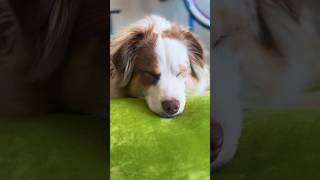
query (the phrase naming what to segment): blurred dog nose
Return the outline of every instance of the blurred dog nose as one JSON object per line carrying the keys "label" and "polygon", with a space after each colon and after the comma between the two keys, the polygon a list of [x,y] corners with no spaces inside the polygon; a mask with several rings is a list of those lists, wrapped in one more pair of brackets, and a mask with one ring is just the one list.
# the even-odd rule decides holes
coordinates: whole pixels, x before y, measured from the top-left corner
{"label": "blurred dog nose", "polygon": [[[222,148],[224,139],[223,134],[223,130],[221,124],[216,121],[213,118],[213,122],[211,122],[211,136],[213,136],[211,139],[210,147],[211,153],[211,162],[214,162],[216,160],[220,153],[221,149]],[[213,135],[212,134],[213,132]]]}
{"label": "blurred dog nose", "polygon": [[170,115],[172,115],[178,112],[180,106],[180,102],[177,100],[166,100],[162,102],[162,107],[165,112]]}

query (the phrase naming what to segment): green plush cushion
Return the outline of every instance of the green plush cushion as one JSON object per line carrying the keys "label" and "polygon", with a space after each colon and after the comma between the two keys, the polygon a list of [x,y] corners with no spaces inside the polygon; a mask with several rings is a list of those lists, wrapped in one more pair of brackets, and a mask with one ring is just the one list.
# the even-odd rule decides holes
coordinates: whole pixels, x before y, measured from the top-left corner
{"label": "green plush cushion", "polygon": [[243,133],[241,139],[239,149],[234,161],[221,171],[213,175],[218,180],[283,180],[287,179],[294,180],[316,180],[320,179],[320,145],[319,141],[320,135],[320,111],[317,109],[305,109],[303,110],[290,110],[273,112],[267,111],[258,111],[246,113]]}
{"label": "green plush cushion", "polygon": [[114,180],[210,180],[210,99],[207,95],[202,97],[188,97],[185,112],[181,115],[172,119],[161,118],[152,113],[148,108],[143,100],[135,99],[112,99],[110,108],[111,114],[111,179]]}
{"label": "green plush cushion", "polygon": [[107,145],[106,138],[107,130],[106,121],[89,116],[71,115],[47,115],[43,116],[22,118],[14,117],[9,118],[1,117],[0,120],[0,180],[93,180],[108,179],[107,169],[108,165],[106,158]]}

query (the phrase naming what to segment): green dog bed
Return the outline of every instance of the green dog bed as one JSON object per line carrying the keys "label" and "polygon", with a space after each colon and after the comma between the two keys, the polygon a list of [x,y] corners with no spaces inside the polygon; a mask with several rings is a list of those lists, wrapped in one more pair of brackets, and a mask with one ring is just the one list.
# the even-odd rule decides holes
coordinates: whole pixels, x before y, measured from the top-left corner
{"label": "green dog bed", "polygon": [[224,169],[213,174],[214,179],[221,180],[284,180],[288,179],[293,180],[316,180],[320,179],[320,145],[319,141],[320,135],[320,113],[319,109],[302,109],[298,110],[270,111],[257,111],[247,112],[245,116],[245,120],[243,132],[240,142],[239,148],[234,160]]}
{"label": "green dog bed", "polygon": [[110,105],[111,121],[110,138],[111,152],[111,180],[210,180],[210,99],[207,95],[201,97],[188,97],[186,106],[183,114],[174,118],[169,119],[160,117],[152,113],[148,108],[143,100],[135,99],[112,99]]}

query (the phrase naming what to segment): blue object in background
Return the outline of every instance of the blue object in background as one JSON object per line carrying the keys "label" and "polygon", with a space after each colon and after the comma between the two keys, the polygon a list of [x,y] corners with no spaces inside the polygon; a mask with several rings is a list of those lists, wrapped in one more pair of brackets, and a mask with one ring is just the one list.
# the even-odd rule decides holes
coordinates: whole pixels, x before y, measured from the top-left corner
{"label": "blue object in background", "polygon": [[[208,16],[208,12],[206,13],[200,8],[200,4],[196,2],[198,1],[196,0],[184,0],[184,2],[185,6],[189,13],[189,17],[188,24],[191,31],[194,31],[195,27],[195,25],[194,21],[197,21],[199,24],[208,29],[210,29],[210,11]],[[207,6],[203,6],[202,4],[202,8],[204,8]],[[209,2],[210,4],[210,1],[206,1],[207,3]],[[203,2],[205,1],[200,1]]]}
{"label": "blue object in background", "polygon": [[188,22],[189,26],[189,30],[191,31],[194,31],[194,19],[192,15],[190,13],[189,18],[189,24]]}

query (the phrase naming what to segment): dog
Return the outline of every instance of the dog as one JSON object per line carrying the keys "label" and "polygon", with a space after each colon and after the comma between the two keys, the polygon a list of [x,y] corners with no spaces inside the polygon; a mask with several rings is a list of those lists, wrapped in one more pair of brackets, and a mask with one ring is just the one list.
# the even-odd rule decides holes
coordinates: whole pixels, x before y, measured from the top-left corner
{"label": "dog", "polygon": [[187,29],[183,27],[170,22],[159,16],[151,15],[129,26],[116,34],[111,38],[110,47],[110,93],[111,97],[134,97],[144,99],[151,111],[162,117],[173,117],[181,114],[184,110],[187,95],[200,95],[209,87],[209,76],[205,56],[205,51],[202,44],[196,36]]}
{"label": "dog", "polygon": [[[213,44],[211,50],[213,76],[212,80],[213,92],[213,116],[216,126],[219,130],[211,134],[214,146],[211,153],[216,155],[212,160],[212,169],[216,170],[228,164],[233,158],[236,152],[241,133],[243,116],[242,112],[244,108],[286,108],[298,102],[299,97],[303,95],[305,89],[309,87],[319,79],[320,38],[318,9],[320,8],[320,3],[315,0],[307,0],[303,1],[295,0],[222,0],[214,2],[214,15],[215,19]],[[256,96],[255,101],[244,101],[239,98]]]}
{"label": "dog", "polygon": [[107,39],[108,35],[107,30],[107,2],[102,0],[98,0],[93,3],[87,0],[34,0],[30,1],[12,0],[0,0],[0,100],[0,115],[29,115],[60,111],[96,114],[103,114],[104,118],[107,107],[108,85],[106,54]]}

